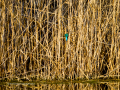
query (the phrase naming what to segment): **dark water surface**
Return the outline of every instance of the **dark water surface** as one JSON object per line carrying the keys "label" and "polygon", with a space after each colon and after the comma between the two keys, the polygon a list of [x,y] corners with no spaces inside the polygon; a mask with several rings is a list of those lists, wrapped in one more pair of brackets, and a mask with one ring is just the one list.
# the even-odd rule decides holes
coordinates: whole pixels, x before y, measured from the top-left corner
{"label": "dark water surface", "polygon": [[119,86],[120,82],[118,81],[101,81],[103,82],[99,81],[92,81],[88,82],[84,81],[86,82],[72,81],[60,81],[62,82],[54,81],[49,82],[51,81],[42,81],[40,82],[0,82],[0,90],[119,90],[120,86],[120,84]]}

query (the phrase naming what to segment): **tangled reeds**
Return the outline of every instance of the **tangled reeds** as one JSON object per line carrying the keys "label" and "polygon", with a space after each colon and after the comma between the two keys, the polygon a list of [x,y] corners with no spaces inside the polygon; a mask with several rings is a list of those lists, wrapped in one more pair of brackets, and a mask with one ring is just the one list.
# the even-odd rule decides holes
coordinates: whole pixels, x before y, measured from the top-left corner
{"label": "tangled reeds", "polygon": [[[4,0],[0,1],[1,6],[0,15],[1,13],[0,20],[0,60],[0,80],[7,78],[7,80],[12,80],[16,78],[19,80],[23,79],[30,80],[34,79],[35,80],[41,80],[43,79],[48,80],[59,79],[57,80],[65,79],[69,79],[73,80],[78,79],[94,79],[103,77],[114,77],[112,78],[119,77],[120,51],[120,1],[118,0],[8,0],[10,1]],[[68,39],[66,42],[65,35],[68,32]]]}

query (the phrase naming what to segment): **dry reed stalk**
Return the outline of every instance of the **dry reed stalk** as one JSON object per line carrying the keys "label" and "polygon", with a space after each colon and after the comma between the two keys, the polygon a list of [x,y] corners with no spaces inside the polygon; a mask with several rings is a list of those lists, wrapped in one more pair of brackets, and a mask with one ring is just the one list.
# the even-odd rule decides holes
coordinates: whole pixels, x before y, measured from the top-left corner
{"label": "dry reed stalk", "polygon": [[[4,52],[4,36],[5,22],[5,11],[4,13],[5,9],[5,3],[6,2],[2,1],[2,11],[0,12],[4,12],[2,14],[2,18],[1,23],[2,21],[1,26],[2,26],[1,31],[1,50],[2,54],[1,52],[1,58],[0,62],[2,63],[4,60],[3,59],[5,50]],[[3,71],[4,73],[3,68],[5,65],[4,63],[4,66],[1,67],[1,71],[0,74],[1,72],[1,77],[5,77],[5,75],[3,75]]]}

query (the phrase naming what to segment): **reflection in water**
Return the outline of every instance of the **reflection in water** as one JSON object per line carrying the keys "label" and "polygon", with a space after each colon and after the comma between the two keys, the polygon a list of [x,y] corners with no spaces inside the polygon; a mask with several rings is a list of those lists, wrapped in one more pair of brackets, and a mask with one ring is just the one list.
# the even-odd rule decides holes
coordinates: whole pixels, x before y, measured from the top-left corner
{"label": "reflection in water", "polygon": [[0,90],[119,90],[119,82],[112,82],[114,83],[110,82],[111,83],[105,82],[107,83],[103,82],[103,83],[101,82],[99,83],[91,83],[93,84],[87,83],[73,83],[59,84],[48,84],[34,83],[9,83],[1,85],[0,86]]}

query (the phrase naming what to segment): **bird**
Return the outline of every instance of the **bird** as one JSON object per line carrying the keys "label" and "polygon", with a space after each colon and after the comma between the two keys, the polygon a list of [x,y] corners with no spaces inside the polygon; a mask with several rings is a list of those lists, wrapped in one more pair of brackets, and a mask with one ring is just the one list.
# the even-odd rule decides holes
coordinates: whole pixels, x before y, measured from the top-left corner
{"label": "bird", "polygon": [[65,34],[66,42],[68,39],[68,33]]}

